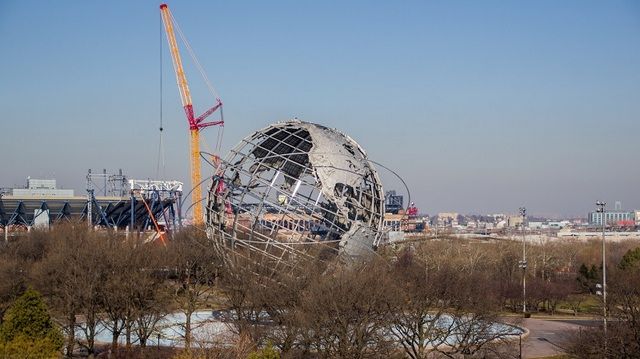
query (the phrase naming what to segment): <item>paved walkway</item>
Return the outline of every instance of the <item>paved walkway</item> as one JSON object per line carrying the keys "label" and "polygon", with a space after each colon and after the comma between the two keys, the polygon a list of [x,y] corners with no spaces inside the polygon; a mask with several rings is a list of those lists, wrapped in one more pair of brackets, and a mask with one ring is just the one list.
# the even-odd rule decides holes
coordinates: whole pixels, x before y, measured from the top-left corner
{"label": "paved walkway", "polygon": [[553,318],[532,318],[524,319],[516,325],[529,329],[529,334],[522,342],[522,346],[523,358],[538,358],[562,354],[567,343],[575,331],[577,331],[580,327],[594,325],[593,319],[580,320],[575,318]]}

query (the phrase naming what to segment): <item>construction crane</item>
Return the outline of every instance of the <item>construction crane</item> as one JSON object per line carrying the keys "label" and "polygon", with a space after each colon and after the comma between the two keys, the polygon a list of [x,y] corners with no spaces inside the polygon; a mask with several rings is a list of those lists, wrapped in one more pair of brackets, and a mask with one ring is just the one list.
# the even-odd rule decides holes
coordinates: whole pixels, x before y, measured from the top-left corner
{"label": "construction crane", "polygon": [[[203,223],[201,180],[200,141],[200,130],[206,127],[219,125],[223,127],[224,121],[222,114],[222,103],[219,97],[216,97],[216,104],[199,116],[195,117],[190,91],[182,64],[181,58],[174,31],[174,24],[180,33],[182,39],[185,44],[208,85],[210,90],[213,90],[207,78],[185,39],[181,34],[180,30],[177,26],[166,4],[161,4],[160,9],[171,54],[183,108],[185,112],[189,126],[190,134],[190,155],[193,209],[194,224],[198,225]],[[204,120],[219,109],[221,114],[220,121],[204,122]]]}

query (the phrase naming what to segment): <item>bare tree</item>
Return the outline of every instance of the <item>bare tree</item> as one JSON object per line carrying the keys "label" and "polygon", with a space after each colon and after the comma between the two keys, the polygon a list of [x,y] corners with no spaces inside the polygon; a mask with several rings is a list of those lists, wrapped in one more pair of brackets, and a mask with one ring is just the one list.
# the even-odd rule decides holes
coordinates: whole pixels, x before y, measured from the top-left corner
{"label": "bare tree", "polygon": [[499,324],[498,316],[499,302],[496,296],[487,296],[487,290],[494,288],[492,279],[472,267],[467,267],[466,271],[461,271],[458,259],[452,258],[444,260],[436,265],[426,263],[419,258],[414,258],[410,252],[404,251],[397,262],[395,270],[397,301],[394,306],[389,309],[392,314],[392,333],[399,341],[407,356],[414,359],[425,358],[437,351],[441,355],[453,357],[462,354],[471,354],[482,352],[487,355],[514,334],[514,328]]}
{"label": "bare tree", "polygon": [[0,318],[4,317],[4,312],[7,310],[11,303],[21,295],[26,288],[25,275],[21,261],[4,253],[0,257]]}
{"label": "bare tree", "polygon": [[131,291],[130,298],[129,319],[125,328],[128,346],[130,343],[131,326],[134,328],[141,347],[146,347],[148,339],[156,330],[159,323],[168,314],[170,306],[170,293],[168,289],[163,258],[168,255],[166,248],[151,244],[153,245],[137,245],[133,253],[133,261],[138,264],[130,282],[135,285],[130,287]]}
{"label": "bare tree", "polygon": [[164,248],[159,248],[159,243],[143,243],[135,239],[119,238],[109,243],[109,247],[105,254],[105,264],[108,268],[109,275],[106,280],[101,295],[102,306],[104,311],[102,318],[104,325],[112,334],[111,351],[116,354],[120,336],[124,333],[127,350],[131,345],[131,335],[135,333],[139,341],[141,347],[145,347],[148,339],[155,329],[159,321],[167,314],[167,297],[164,282],[165,277],[161,268],[160,256],[166,256],[167,252]]}
{"label": "bare tree", "polygon": [[173,296],[177,307],[185,316],[184,330],[185,348],[190,349],[192,340],[192,317],[195,312],[208,304],[212,297],[214,280],[219,270],[218,261],[213,243],[209,240],[201,229],[193,227],[177,233],[167,246],[169,264],[173,273],[169,276],[173,281]]}
{"label": "bare tree", "polygon": [[566,302],[569,296],[577,291],[576,280],[569,275],[563,274],[564,275],[559,275],[554,278],[544,282],[544,286],[543,291],[546,309],[551,315],[555,315],[558,307],[560,303]]}
{"label": "bare tree", "polygon": [[[220,285],[225,297],[228,310],[224,313],[225,320],[232,324],[231,328],[237,336],[254,347],[260,345],[265,332],[266,320],[264,311],[267,307],[278,308],[281,301],[269,295],[281,287],[274,277],[275,272],[264,268],[261,263],[253,261],[240,255],[232,255],[231,260],[227,261],[228,265],[221,276]],[[278,313],[276,308],[273,314]],[[267,302],[275,299],[275,301]]]}
{"label": "bare tree", "polygon": [[302,340],[322,358],[358,358],[387,357],[393,349],[389,328],[389,312],[387,303],[394,295],[392,288],[389,267],[381,259],[367,263],[348,266],[337,265],[322,276],[311,282],[307,288],[302,291],[299,305],[296,309],[298,324],[301,328]]}
{"label": "bare tree", "polygon": [[135,265],[132,260],[133,249],[126,245],[124,241],[118,241],[110,240],[107,244],[108,248],[103,252],[105,269],[108,274],[105,279],[103,287],[99,292],[100,298],[100,303],[103,309],[103,316],[102,321],[104,325],[112,334],[112,339],[111,348],[112,352],[116,352],[118,348],[118,340],[129,319],[131,303],[130,298],[133,286],[135,285],[131,279],[135,275],[136,271]]}
{"label": "bare tree", "polygon": [[11,303],[23,293],[29,284],[29,280],[28,275],[35,263],[42,260],[47,251],[48,233],[37,230],[19,237],[14,241],[10,242],[6,245],[0,245],[0,322],[5,311]]}
{"label": "bare tree", "polygon": [[449,305],[449,299],[453,298],[450,291],[452,287],[441,269],[429,270],[425,263],[419,259],[415,258],[409,250],[405,250],[401,253],[395,269],[396,280],[395,285],[398,294],[397,301],[390,302],[389,310],[393,317],[392,322],[392,333],[398,340],[409,357],[415,359],[426,358],[429,352],[429,348],[438,342],[446,343],[447,337],[440,338],[441,331],[440,326],[446,309]]}
{"label": "bare tree", "polygon": [[[85,341],[80,342],[82,346],[86,347],[90,355],[94,353],[96,330],[99,319],[98,315],[101,310],[100,299],[100,291],[104,284],[108,274],[105,270],[103,260],[105,236],[88,230],[86,226],[75,223],[60,225],[50,232],[49,250],[41,262],[36,263],[32,275],[35,284],[51,303],[51,307],[61,323],[67,338],[66,352],[69,356],[73,351],[76,340],[75,333],[76,328],[80,328],[85,334]],[[76,315],[82,315],[82,326],[76,319]]]}
{"label": "bare tree", "polygon": [[606,333],[603,326],[582,329],[575,337],[569,346],[569,353],[577,357],[584,358],[640,358],[640,272],[637,268],[623,269],[611,267],[608,288],[609,319]]}

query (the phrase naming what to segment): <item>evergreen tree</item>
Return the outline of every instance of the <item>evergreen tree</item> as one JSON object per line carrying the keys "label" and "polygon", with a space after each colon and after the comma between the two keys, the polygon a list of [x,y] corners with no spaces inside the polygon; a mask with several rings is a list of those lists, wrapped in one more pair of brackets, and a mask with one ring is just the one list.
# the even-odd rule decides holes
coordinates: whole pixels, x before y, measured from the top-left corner
{"label": "evergreen tree", "polygon": [[630,269],[636,267],[640,267],[640,247],[627,251],[621,260],[619,265],[620,269],[625,270]]}
{"label": "evergreen tree", "polygon": [[276,349],[273,346],[270,342],[268,342],[266,347],[263,348],[254,352],[250,353],[247,359],[280,359],[280,352]]}
{"label": "evergreen tree", "polygon": [[33,289],[29,289],[14,302],[5,313],[0,330],[0,356],[7,357],[51,358],[56,357],[63,343],[63,336],[52,320],[47,307],[39,293]]}
{"label": "evergreen tree", "polygon": [[583,291],[593,294],[595,290],[596,283],[599,283],[600,274],[600,270],[594,264],[589,268],[584,263],[579,267],[578,275],[577,279]]}

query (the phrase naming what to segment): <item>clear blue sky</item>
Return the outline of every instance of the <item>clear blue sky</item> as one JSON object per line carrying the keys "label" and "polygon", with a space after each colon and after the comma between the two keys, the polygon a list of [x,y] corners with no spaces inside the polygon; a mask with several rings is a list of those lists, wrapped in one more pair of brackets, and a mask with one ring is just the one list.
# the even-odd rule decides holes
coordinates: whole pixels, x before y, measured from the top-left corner
{"label": "clear blue sky", "polygon": [[[457,211],[469,213],[514,212],[523,204],[535,215],[585,215],[595,200],[622,201],[625,208],[640,208],[640,1],[572,1],[177,1],[168,4],[225,103],[224,151],[251,132],[270,123],[294,117],[340,129],[359,141],[373,159],[393,168],[406,179],[422,212]],[[25,177],[56,177],[61,185],[83,192],[86,169],[122,169],[133,178],[155,177],[158,157],[159,77],[160,16],[157,1],[5,1],[0,1],[0,135],[0,187],[23,183]],[[166,176],[188,182],[188,136],[167,48],[163,43]],[[212,103],[194,66],[186,64],[196,107],[201,110]],[[215,143],[215,129],[204,134],[210,144]],[[390,179],[388,187],[399,187]]]}

